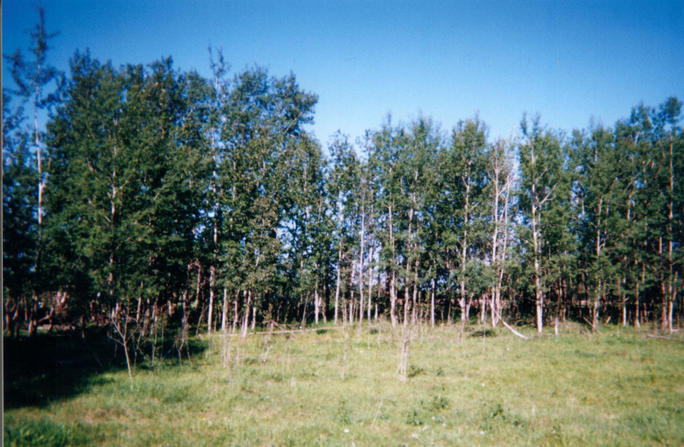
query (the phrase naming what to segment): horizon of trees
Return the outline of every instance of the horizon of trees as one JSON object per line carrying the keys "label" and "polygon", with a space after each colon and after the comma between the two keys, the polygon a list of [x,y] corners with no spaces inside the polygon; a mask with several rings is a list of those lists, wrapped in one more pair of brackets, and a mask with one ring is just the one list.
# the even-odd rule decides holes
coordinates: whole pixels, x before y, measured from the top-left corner
{"label": "horizon of trees", "polygon": [[[395,125],[390,119],[354,143],[338,132],[325,151],[305,126],[313,121],[317,96],[300,88],[293,74],[275,78],[259,67],[231,74],[221,52],[210,51],[211,78],[175,69],[171,59],[117,67],[76,51],[66,75],[51,67],[47,55],[49,38],[42,15],[33,32],[29,59],[20,50],[6,57],[16,88],[3,91],[4,325],[8,334],[35,334],[39,325],[108,326],[127,353],[171,324],[180,328],[179,353],[190,331],[246,332],[260,324],[362,323],[384,318],[396,325],[477,320],[495,326],[515,321],[542,327],[570,319],[590,325],[593,330],[609,320],[623,325],[655,322],[668,331],[681,324],[684,209],[684,137],[681,126],[681,101],[671,97],[655,108],[640,104],[613,126],[596,125],[566,133],[543,126],[538,118],[522,117],[520,138],[489,140],[485,123],[478,118],[462,120],[446,135],[429,117]],[[48,114],[46,128],[39,126],[39,114]]]}

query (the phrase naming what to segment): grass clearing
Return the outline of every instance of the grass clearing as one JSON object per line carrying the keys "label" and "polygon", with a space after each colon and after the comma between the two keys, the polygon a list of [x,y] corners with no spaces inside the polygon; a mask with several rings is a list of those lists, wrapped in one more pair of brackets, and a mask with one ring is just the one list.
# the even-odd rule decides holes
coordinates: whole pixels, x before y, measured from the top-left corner
{"label": "grass clearing", "polygon": [[[72,395],[48,401],[40,406],[18,406],[5,410],[5,445],[174,445],[178,446],[229,445],[684,445],[684,343],[645,337],[642,331],[608,328],[592,338],[569,330],[560,337],[536,337],[526,342],[500,329],[477,334],[474,327],[462,338],[459,327],[417,328],[410,346],[408,381],[402,383],[398,374],[401,336],[385,324],[372,329],[332,329],[292,334],[223,339],[220,335],[199,339],[207,348],[179,367],[172,362],[155,370],[138,370],[132,384],[123,368],[95,374]],[[222,366],[224,342],[229,347],[228,365]]]}

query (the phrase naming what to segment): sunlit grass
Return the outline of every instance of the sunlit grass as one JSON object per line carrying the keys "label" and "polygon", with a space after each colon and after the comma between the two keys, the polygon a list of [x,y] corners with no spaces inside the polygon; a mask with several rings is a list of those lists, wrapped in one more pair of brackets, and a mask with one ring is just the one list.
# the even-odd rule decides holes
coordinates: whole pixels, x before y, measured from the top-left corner
{"label": "sunlit grass", "polygon": [[[684,342],[645,338],[643,332],[607,328],[593,337],[568,329],[559,337],[546,336],[524,341],[501,329],[483,335],[468,329],[463,335],[459,326],[413,329],[407,382],[402,383],[398,374],[400,333],[383,324],[373,329],[331,329],[296,334],[223,339],[220,335],[205,340],[209,349],[180,366],[172,364],[153,370],[138,370],[132,384],[124,370],[92,376],[85,392],[73,397],[53,402],[42,408],[25,407],[6,411],[5,445],[44,445],[454,445],[682,445],[684,441]],[[227,365],[223,366],[222,350],[228,348]]]}

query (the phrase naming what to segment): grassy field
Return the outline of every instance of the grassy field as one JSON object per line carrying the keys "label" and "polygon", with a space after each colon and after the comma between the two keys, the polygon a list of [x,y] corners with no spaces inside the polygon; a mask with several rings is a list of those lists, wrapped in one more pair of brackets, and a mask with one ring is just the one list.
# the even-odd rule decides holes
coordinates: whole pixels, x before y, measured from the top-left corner
{"label": "grassy field", "polygon": [[503,330],[480,332],[476,326],[463,332],[459,327],[415,328],[409,351],[408,379],[402,383],[398,374],[401,343],[400,333],[385,325],[372,328],[329,328],[305,333],[249,336],[245,341],[232,337],[197,338],[196,343],[200,348],[179,367],[177,358],[153,369],[138,368],[131,383],[124,367],[93,371],[74,382],[64,370],[70,392],[59,392],[59,375],[50,390],[43,390],[33,400],[16,398],[21,377],[6,378],[5,391],[13,405],[5,408],[5,445],[145,445],[166,446],[241,445],[585,445],[684,445],[684,344],[680,335],[676,341],[644,337],[645,332],[607,327],[597,335],[581,334],[578,327],[566,327],[560,337],[546,336],[522,340]]}

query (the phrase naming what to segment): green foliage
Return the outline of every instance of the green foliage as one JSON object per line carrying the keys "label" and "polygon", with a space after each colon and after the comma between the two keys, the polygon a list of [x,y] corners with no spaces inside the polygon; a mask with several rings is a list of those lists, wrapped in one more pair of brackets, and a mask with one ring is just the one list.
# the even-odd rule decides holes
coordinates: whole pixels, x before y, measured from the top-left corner
{"label": "green foliage", "polygon": [[[177,342],[180,355],[192,327],[227,327],[296,322],[303,325],[332,317],[337,321],[378,316],[397,324],[402,313],[407,321],[463,318],[475,307],[496,326],[501,318],[527,321],[536,312],[539,330],[549,316],[587,321],[598,331],[599,315],[642,323],[646,314],[672,332],[682,311],[684,210],[684,137],[680,127],[681,103],[672,97],[658,107],[636,106],[629,117],[611,126],[594,126],[568,134],[543,127],[539,119],[522,119],[520,140],[489,141],[486,124],[477,118],[461,121],[446,135],[429,117],[395,125],[390,119],[353,145],[342,133],[333,136],[326,154],[310,131],[318,96],[301,88],[293,74],[278,78],[259,66],[232,74],[221,52],[210,51],[211,79],[174,69],[171,58],[116,67],[77,51],[64,77],[48,64],[48,34],[42,14],[33,32],[29,60],[20,50],[7,57],[15,88],[3,91],[5,250],[3,256],[8,327],[15,335],[26,317],[31,335],[39,323],[77,325],[116,323],[124,346],[133,346],[134,359],[162,326],[160,315],[181,329]],[[28,116],[48,115],[45,130]]]}
{"label": "green foliage", "polygon": [[[7,298],[16,300],[31,293],[35,279],[34,268],[38,249],[36,212],[37,186],[37,176],[28,150],[26,141],[11,138],[14,130],[8,128],[10,124],[3,122],[3,133],[6,137],[3,150],[4,162],[3,189],[3,277]],[[3,106],[7,106],[6,101]]]}

